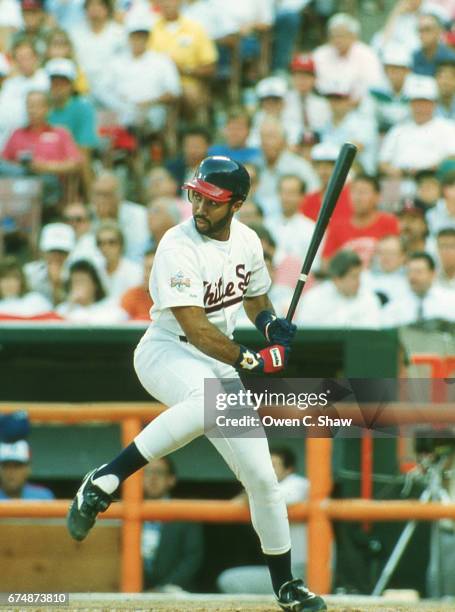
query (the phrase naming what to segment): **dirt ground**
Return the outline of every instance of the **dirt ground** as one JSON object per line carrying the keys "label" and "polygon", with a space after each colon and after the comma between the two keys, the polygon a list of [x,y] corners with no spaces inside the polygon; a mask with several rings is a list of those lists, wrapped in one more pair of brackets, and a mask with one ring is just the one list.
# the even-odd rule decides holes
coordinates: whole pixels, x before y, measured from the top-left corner
{"label": "dirt ground", "polygon": [[[281,609],[269,598],[261,598],[238,602],[231,600],[210,599],[205,597],[201,600],[167,599],[144,599],[130,598],[123,596],[118,597],[100,598],[98,594],[94,594],[92,600],[85,596],[81,599],[71,595],[69,606],[36,607],[32,606],[22,607],[8,607],[0,605],[0,611],[23,612],[69,612],[74,610],[78,612],[120,612],[127,610],[138,612],[277,612]],[[455,612],[455,604],[448,604],[440,602],[424,602],[398,603],[383,601],[361,602],[357,605],[354,600],[347,603],[343,601],[337,602],[335,597],[328,597],[328,612]]]}

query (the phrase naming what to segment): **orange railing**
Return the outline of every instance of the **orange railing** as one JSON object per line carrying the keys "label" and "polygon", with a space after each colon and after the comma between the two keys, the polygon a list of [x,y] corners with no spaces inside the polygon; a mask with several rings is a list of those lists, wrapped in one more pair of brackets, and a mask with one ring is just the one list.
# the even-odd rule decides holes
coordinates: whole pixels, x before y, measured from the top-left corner
{"label": "orange railing", "polygon": [[[333,535],[331,521],[336,520],[356,521],[435,520],[442,518],[455,519],[455,504],[428,503],[420,504],[414,501],[329,500],[332,484],[331,466],[332,442],[331,438],[307,438],[306,443],[306,455],[307,475],[311,484],[309,502],[293,505],[289,510],[290,521],[308,521],[308,583],[311,589],[323,593],[331,592],[330,558]],[[210,500],[186,500],[144,501],[142,495],[142,479],[139,472],[125,481],[122,492],[122,501],[113,504],[101,518],[122,519],[121,566],[121,590],[125,592],[139,592],[142,587],[142,573],[140,540],[142,520],[172,521],[177,520],[212,522],[248,522],[249,514],[248,509],[228,501]],[[140,431],[144,421],[148,421],[158,415],[164,408],[156,403],[143,404],[137,403],[126,404],[110,403],[82,404],[0,404],[0,413],[26,408],[32,421],[72,424],[86,422],[108,421],[120,423],[122,431],[122,445],[128,444]],[[66,516],[69,500],[60,500],[45,503],[29,501],[8,501],[0,504],[0,518],[62,518]],[[447,415],[447,421],[455,422],[455,415]]]}

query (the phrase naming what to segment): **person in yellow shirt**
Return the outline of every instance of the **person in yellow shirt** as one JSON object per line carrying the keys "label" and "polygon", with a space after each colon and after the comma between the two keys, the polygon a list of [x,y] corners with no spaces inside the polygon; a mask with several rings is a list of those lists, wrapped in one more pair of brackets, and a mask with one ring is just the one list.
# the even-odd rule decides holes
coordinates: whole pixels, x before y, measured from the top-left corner
{"label": "person in yellow shirt", "polygon": [[183,106],[182,110],[185,118],[207,120],[207,108],[209,100],[209,81],[215,72],[218,55],[216,47],[202,27],[197,23],[180,14],[181,0],[159,0],[161,16],[153,28],[150,38],[149,47],[155,51],[168,54],[176,64],[180,73],[183,92],[182,101]]}

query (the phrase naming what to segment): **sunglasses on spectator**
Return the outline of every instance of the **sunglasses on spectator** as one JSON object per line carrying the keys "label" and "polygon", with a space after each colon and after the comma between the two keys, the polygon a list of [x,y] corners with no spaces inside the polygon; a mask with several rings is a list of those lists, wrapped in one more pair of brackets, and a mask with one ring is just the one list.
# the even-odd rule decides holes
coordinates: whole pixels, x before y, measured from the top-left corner
{"label": "sunglasses on spectator", "polygon": [[116,238],[111,238],[107,239],[98,239],[97,242],[97,246],[99,247],[105,245],[115,245],[119,244],[119,240]]}
{"label": "sunglasses on spectator", "polygon": [[67,223],[81,223],[88,220],[88,218],[89,217],[73,215],[75,216],[65,216],[64,219]]}

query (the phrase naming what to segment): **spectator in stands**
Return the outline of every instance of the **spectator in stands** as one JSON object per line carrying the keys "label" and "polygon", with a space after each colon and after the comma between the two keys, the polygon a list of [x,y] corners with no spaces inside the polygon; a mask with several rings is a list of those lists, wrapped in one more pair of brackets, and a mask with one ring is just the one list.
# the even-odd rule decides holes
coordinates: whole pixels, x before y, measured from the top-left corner
{"label": "spectator in stands", "polygon": [[428,247],[430,242],[428,226],[424,214],[421,209],[411,206],[405,208],[398,213],[398,217],[400,230],[400,236],[402,238],[407,258],[415,252],[430,250]]}
{"label": "spectator in stands", "polygon": [[435,105],[437,98],[437,88],[435,80],[430,77],[411,75],[406,82],[405,94],[411,101],[411,108],[412,118],[397,125],[388,132],[383,141],[380,152],[380,170],[388,176],[399,178],[406,176],[414,176],[418,170],[435,168],[445,158],[455,155],[455,122],[434,115]]}
{"label": "spectator in stands", "polygon": [[101,222],[96,232],[96,238],[97,246],[101,253],[104,259],[102,280],[107,292],[108,297],[119,300],[123,293],[130,288],[141,284],[143,276],[142,266],[138,263],[127,258],[124,254],[124,237],[119,225],[114,220],[106,220]]}
{"label": "spectator in stands", "polygon": [[50,174],[63,177],[77,173],[81,165],[81,155],[70,133],[64,127],[54,127],[48,124],[47,118],[49,111],[48,93],[40,91],[31,91],[27,96],[27,106],[28,124],[23,128],[16,129],[7,142],[3,151],[3,156],[6,160],[19,163],[27,162],[31,171],[37,174]]}
{"label": "spectator in stands", "polygon": [[382,59],[385,76],[384,82],[378,84],[370,89],[370,94],[364,104],[367,108],[366,111],[373,121],[375,121],[381,134],[386,133],[390,128],[399,123],[410,118],[410,112],[409,101],[405,95],[404,90],[406,80],[410,72],[411,57],[408,50],[400,46],[396,47],[386,47],[382,55]]}
{"label": "spectator in stands", "polygon": [[455,120],[455,61],[439,63],[436,69],[436,81],[438,86],[439,96],[438,104],[434,115],[448,119]]}
{"label": "spectator in stands", "polygon": [[233,107],[228,111],[226,124],[223,130],[224,139],[224,143],[216,143],[209,148],[209,155],[218,155],[227,156],[242,164],[257,162],[260,156],[260,149],[256,146],[248,146],[247,143],[249,137],[251,126],[251,120],[249,114],[240,107]]}
{"label": "spectator in stands", "polygon": [[39,66],[39,56],[34,46],[30,41],[23,40],[17,42],[11,50],[13,61],[13,73],[7,78],[3,84],[0,96],[0,104],[2,125],[0,125],[0,145],[2,149],[8,138],[15,129],[26,124],[27,120],[26,99],[29,92],[38,90],[47,91],[49,87],[49,79],[45,70]]}
{"label": "spectator in stands", "polygon": [[128,127],[139,128],[142,132],[151,133],[157,133],[165,128],[167,116],[167,107],[178,100],[181,94],[180,77],[175,64],[169,56],[163,53],[147,49],[150,32],[150,26],[144,21],[130,21],[126,22],[126,30],[128,34],[128,51],[123,55],[115,58],[107,68],[109,76],[103,98],[106,107],[116,111],[121,124]]}
{"label": "spectator in stands", "polygon": [[144,252],[147,247],[150,238],[147,226],[147,212],[144,206],[121,199],[121,188],[118,177],[114,173],[107,171],[102,171],[94,181],[92,187],[92,202],[95,226],[101,221],[112,220],[118,222],[125,240],[125,256],[134,260],[141,261]]}
{"label": "spectator in stands", "polygon": [[302,12],[305,7],[310,4],[310,0],[279,0],[276,4],[275,18],[273,26],[272,71],[286,71],[289,65],[300,31],[302,19]]}
{"label": "spectator in stands", "polygon": [[54,495],[51,490],[45,487],[31,484],[27,482],[31,473],[31,466],[30,464],[31,456],[29,444],[24,440],[20,440],[12,444],[0,443],[0,500],[22,499],[31,500],[49,501],[54,499]]}
{"label": "spectator in stands", "polygon": [[257,204],[257,191],[259,180],[259,169],[257,164],[249,163],[245,163],[245,167],[250,176],[250,189],[248,198]]}
{"label": "spectator in stands", "polygon": [[[0,52],[0,149],[1,151],[10,134],[14,128],[11,124],[10,109],[8,108],[8,104],[3,104],[3,98],[2,96],[4,84],[11,72],[11,65],[7,57],[4,53]],[[10,171],[14,172],[14,167],[13,169],[9,163],[0,161],[0,176],[6,174]]]}
{"label": "spectator in stands", "polygon": [[46,53],[46,60],[63,59],[71,60],[76,67],[76,78],[73,83],[74,91],[82,95],[88,94],[89,88],[87,79],[77,63],[74,48],[71,40],[68,34],[65,30],[58,28],[53,28],[48,35],[48,41]]}
{"label": "spectator in stands", "polygon": [[5,414],[0,414],[0,442],[9,444],[27,438],[30,432],[30,424],[26,410],[17,411]]}
{"label": "spectator in stands", "polygon": [[85,18],[84,8],[85,0],[46,0],[46,10],[54,19],[59,25],[59,26],[65,30],[72,28],[81,24]]}
{"label": "spectator in stands", "polygon": [[438,63],[443,62],[455,62],[455,52],[442,42],[443,25],[437,15],[427,13],[419,15],[418,27],[420,42],[420,48],[414,51],[412,67],[413,72],[417,74],[434,77],[435,76]]}
{"label": "spectator in stands", "polygon": [[121,322],[127,319],[127,315],[119,306],[117,300],[107,297],[96,268],[88,260],[79,260],[72,263],[69,269],[69,276],[67,286],[67,298],[63,303],[59,304],[56,310],[64,318],[75,323],[107,325]]}
{"label": "spectator in stands", "polygon": [[372,48],[359,40],[360,30],[360,23],[350,15],[339,12],[328,20],[328,42],[315,50],[313,56],[315,62],[318,88],[324,90],[328,84],[342,78],[346,81],[355,84],[354,96],[359,99],[367,92],[369,88],[381,80],[382,72],[379,60]]}
{"label": "spectator in stands", "polygon": [[43,314],[52,311],[53,308],[51,302],[38,292],[29,292],[25,274],[20,264],[15,257],[10,256],[0,260],[0,316],[5,315],[24,317],[30,317]]}
{"label": "spectator in stands", "polygon": [[264,220],[263,217],[263,213],[261,209],[253,200],[247,199],[242,205],[240,209],[236,214],[236,218],[243,223],[249,226],[253,224],[262,224]]}
{"label": "spectator in stands", "polygon": [[199,164],[208,154],[211,139],[210,134],[206,128],[202,126],[194,126],[185,130],[183,136],[181,149],[183,154],[176,158],[167,162],[166,167],[175,179],[180,187],[188,179],[192,178]]}
{"label": "spectator in stands", "polygon": [[202,121],[207,120],[208,115],[209,95],[207,84],[209,79],[214,76],[218,57],[216,47],[205,31],[198,23],[187,18],[181,14],[181,0],[160,0],[161,16],[154,27],[150,39],[150,48],[157,52],[168,54],[175,63],[180,73],[183,93],[183,111],[186,117],[193,119],[197,117]]}
{"label": "spectator in stands", "polygon": [[[194,589],[196,576],[201,566],[203,557],[203,532],[200,524],[175,521],[169,522],[158,522],[144,521],[142,535],[142,553],[144,568],[144,589],[165,592],[175,592]],[[169,498],[177,480],[174,464],[168,456],[156,459],[152,459],[144,469],[144,498],[151,500],[165,500]]]}
{"label": "spectator in stands", "polygon": [[326,260],[330,258],[341,249],[349,249],[354,251],[361,257],[364,264],[368,266],[373,255],[377,241],[386,235],[399,235],[399,225],[395,215],[378,210],[380,198],[380,186],[377,178],[360,173],[351,183],[351,194],[353,211],[352,216],[344,220],[339,219],[330,225],[322,255]]}
{"label": "spectator in stands", "polygon": [[151,237],[152,245],[156,248],[166,231],[179,223],[181,219],[180,210],[175,200],[171,198],[162,197],[153,199],[148,206],[148,225]]}
{"label": "spectator in stands", "polygon": [[65,297],[66,261],[75,245],[75,234],[71,227],[62,223],[51,223],[44,226],[41,232],[39,247],[42,258],[25,264],[24,269],[27,279],[28,285],[32,291],[38,292],[48,299],[54,305],[60,304]]}
{"label": "spectator in stands", "polygon": [[440,286],[453,290],[455,290],[455,228],[450,227],[448,228],[444,228],[439,231],[437,237],[437,250],[439,263],[436,284]]}
{"label": "spectator in stands", "polygon": [[[339,154],[339,146],[326,142],[316,144],[311,151],[311,159],[320,181],[321,189],[307,193],[304,197],[301,203],[300,210],[306,217],[316,221],[322,204],[322,200]],[[333,222],[339,219],[346,219],[352,214],[352,206],[349,183],[343,187],[332,217]]]}
{"label": "spectator in stands", "polygon": [[73,228],[75,235],[76,243],[70,254],[68,262],[72,262],[81,259],[86,259],[100,268],[103,260],[101,255],[96,246],[95,234],[92,227],[92,223],[88,206],[81,202],[75,201],[67,204],[64,209],[62,220]]}
{"label": "spectator in stands", "polygon": [[276,119],[266,118],[261,127],[261,145],[263,156],[259,168],[259,180],[257,190],[255,194],[255,199],[263,210],[266,217],[279,215],[280,209],[278,190],[279,178],[285,174],[294,174],[300,177],[310,191],[319,188],[318,178],[310,164],[305,160],[287,150],[284,128]]}
{"label": "spectator in stands", "polygon": [[[288,255],[294,255],[303,259],[308,249],[315,225],[313,221],[303,215],[299,210],[299,205],[305,193],[305,185],[298,175],[283,175],[279,180],[279,197],[281,208],[280,214],[265,222],[277,245],[279,251]],[[314,263],[314,269],[317,269],[319,264],[319,258],[317,257]]]}
{"label": "spectator in stands", "polygon": [[405,263],[405,254],[403,240],[398,236],[394,235],[384,236],[384,237],[377,241],[374,255],[371,266],[369,271],[365,272],[363,280],[366,286],[377,294],[383,303],[396,299],[400,294],[404,293],[406,288]]}
{"label": "spectator in stands", "polygon": [[293,124],[295,127],[295,132],[300,138],[303,133],[308,132],[320,131],[323,127],[330,119],[331,113],[329,105],[326,99],[315,93],[316,74],[314,61],[311,56],[307,54],[298,54],[293,59],[290,65],[291,75],[291,88],[286,92],[285,101],[285,107],[283,113],[287,124]]}
{"label": "spectator in stands", "polygon": [[419,209],[424,213],[426,213],[433,209],[436,205],[441,196],[441,184],[436,173],[432,170],[421,170],[415,174],[416,191],[415,195],[410,205]]}
{"label": "spectator in stands", "polygon": [[187,18],[198,23],[203,29],[212,41],[216,42],[218,46],[225,43],[236,31],[236,24],[229,12],[225,10],[226,4],[221,0],[186,0],[182,6],[182,14]]}
{"label": "spectator in stands", "polygon": [[87,78],[92,96],[97,102],[105,89],[105,85],[108,74],[107,67],[111,65],[117,56],[126,50],[126,39],[123,27],[113,20],[114,9],[112,0],[88,0],[84,3],[85,21],[69,26],[69,32],[75,47],[77,60]]}
{"label": "spectator in stands", "polygon": [[155,249],[151,248],[144,255],[144,260],[143,279],[142,284],[127,290],[122,296],[120,302],[120,306],[128,315],[130,320],[135,320],[150,321],[150,310],[153,304],[149,291],[149,280],[155,256]]}
{"label": "spectator in stands", "polygon": [[451,227],[455,228],[455,169],[445,174],[441,180],[442,190],[442,198],[438,200],[437,204],[426,213],[426,217],[430,233],[434,236],[443,228]]}
{"label": "spectator in stands", "polygon": [[376,171],[377,160],[378,136],[375,122],[367,119],[362,114],[355,106],[354,89],[353,84],[339,80],[332,83],[327,83],[323,91],[330,105],[331,117],[327,124],[323,127],[320,133],[322,142],[329,142],[340,147],[347,141],[353,142],[358,148],[357,160],[362,166],[365,172],[372,173]]}
{"label": "spectator in stands", "polygon": [[303,296],[296,319],[297,324],[303,327],[373,328],[379,327],[380,321],[380,301],[373,291],[361,285],[362,261],[354,251],[344,250],[336,254],[331,261],[328,268],[330,280],[325,281],[307,291]]}
{"label": "spectator in stands", "polygon": [[[308,479],[296,473],[296,458],[294,452],[286,447],[271,448],[270,454],[281,492],[286,504],[289,505],[308,500],[310,484]],[[217,583],[220,591],[224,593],[249,594],[268,594],[272,592],[272,587],[266,566],[244,566],[231,568],[224,571],[218,576]],[[290,528],[291,541],[293,553],[292,564],[293,575],[297,578],[305,579],[307,559],[306,557],[307,539],[306,526],[301,524],[292,524]],[[231,500],[235,503],[246,504],[248,500],[247,495],[243,492]]]}
{"label": "spectator in stands", "polygon": [[161,166],[157,166],[151,169],[146,179],[145,185],[146,201],[151,201],[161,197],[172,199],[177,204],[180,214],[180,219],[185,220],[191,216],[191,208],[188,203],[188,200],[184,199],[178,195],[179,187],[175,179],[167,169]]}
{"label": "spectator in stands", "polygon": [[283,77],[271,76],[263,79],[256,85],[256,93],[259,103],[259,107],[252,119],[252,124],[248,140],[249,146],[259,147],[261,138],[260,133],[262,124],[269,118],[277,120],[283,126],[288,144],[295,145],[298,141],[300,134],[300,127],[284,115],[284,106],[287,89],[287,82]]}
{"label": "spectator in stands", "polygon": [[247,3],[242,0],[230,0],[229,4],[225,2],[223,7],[230,19],[232,19],[236,25],[236,31],[240,36],[240,54],[242,63],[245,68],[244,72],[246,81],[252,83],[257,81],[259,77],[259,67],[257,62],[264,47],[264,43],[268,45],[268,36],[274,21],[274,10],[273,3],[268,0],[249,0]]}
{"label": "spectator in stands", "polygon": [[82,156],[82,174],[86,193],[88,193],[92,176],[91,166],[92,154],[99,142],[96,130],[96,120],[95,109],[91,101],[86,97],[75,94],[74,84],[77,76],[76,65],[69,59],[62,58],[50,60],[45,66],[51,82],[50,94],[51,106],[48,118],[51,125],[65,127],[72,135]]}
{"label": "spectator in stands", "polygon": [[384,28],[373,37],[372,43],[377,52],[379,53],[390,45],[399,45],[405,47],[407,51],[411,53],[417,49],[420,43],[418,33],[418,17],[424,0],[398,0],[393,6],[387,17]]}
{"label": "spectator in stands", "polygon": [[21,0],[22,28],[17,31],[13,37],[12,41],[13,45],[18,41],[27,40],[31,41],[41,56],[45,53],[47,40],[48,29],[46,25],[47,17],[43,0]]}
{"label": "spectator in stands", "polygon": [[10,43],[12,35],[22,26],[22,20],[20,6],[19,2],[16,0],[0,0],[0,48],[5,49],[10,48]]}
{"label": "spectator in stands", "polygon": [[435,260],[426,252],[415,252],[409,258],[407,266],[407,275],[408,285],[406,293],[386,305],[383,310],[383,325],[387,327],[419,323],[429,320],[441,320],[455,322],[455,291],[437,285],[436,280]]}

